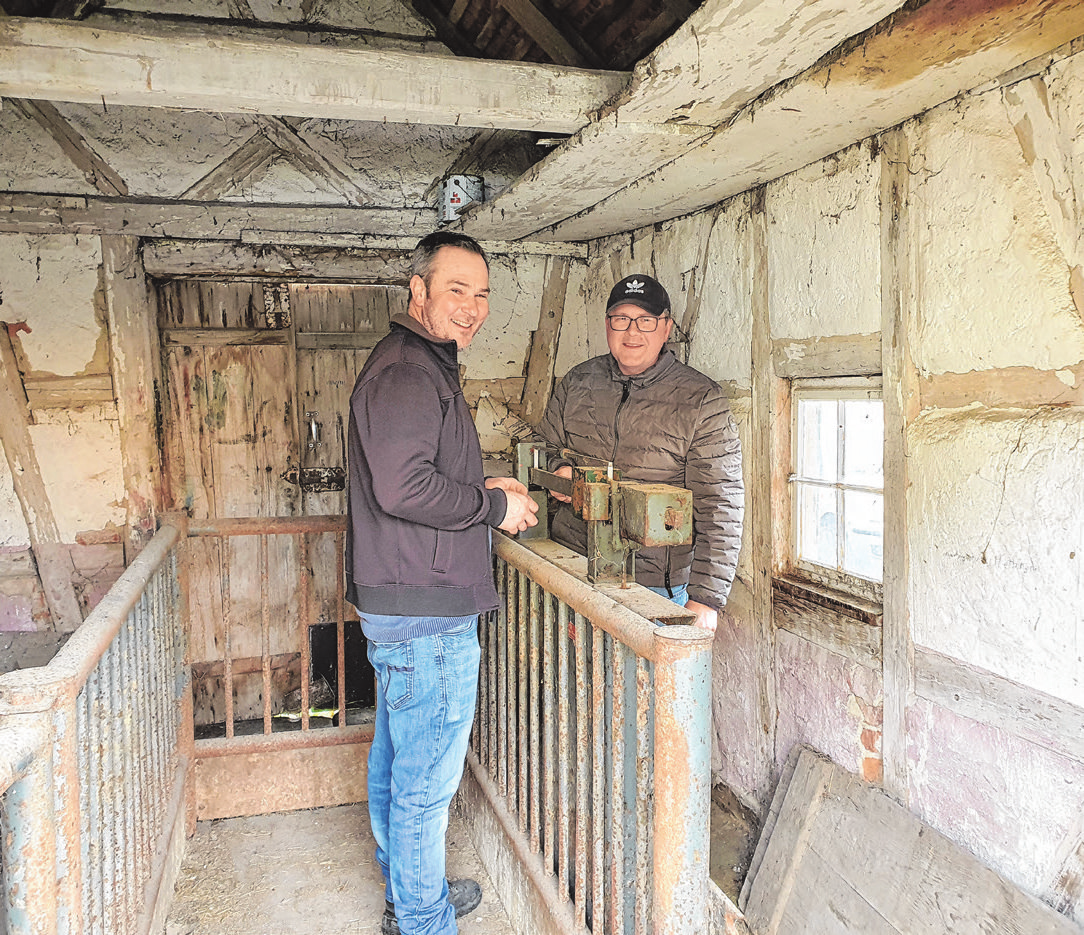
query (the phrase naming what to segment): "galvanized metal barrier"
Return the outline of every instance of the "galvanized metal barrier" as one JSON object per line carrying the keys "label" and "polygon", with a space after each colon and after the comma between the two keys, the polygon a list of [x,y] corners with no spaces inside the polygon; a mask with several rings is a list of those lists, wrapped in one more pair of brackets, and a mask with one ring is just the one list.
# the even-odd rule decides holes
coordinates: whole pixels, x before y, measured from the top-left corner
{"label": "galvanized metal barrier", "polygon": [[184,706],[190,698],[185,675],[182,612],[175,546],[182,534],[175,525],[164,526],[47,666],[0,675],[0,858],[3,870],[3,920],[10,935],[51,935],[55,933],[118,935],[149,932],[172,887],[168,866],[179,855],[184,835],[184,783],[187,764],[183,740]]}
{"label": "galvanized metal barrier", "polygon": [[504,605],[480,626],[482,654],[478,712],[468,760],[477,781],[499,814],[506,815],[521,852],[542,857],[532,881],[557,922],[571,916],[574,930],[613,933],[699,933],[707,931],[710,770],[710,635],[689,626],[659,627],[511,539],[495,535],[497,581]]}

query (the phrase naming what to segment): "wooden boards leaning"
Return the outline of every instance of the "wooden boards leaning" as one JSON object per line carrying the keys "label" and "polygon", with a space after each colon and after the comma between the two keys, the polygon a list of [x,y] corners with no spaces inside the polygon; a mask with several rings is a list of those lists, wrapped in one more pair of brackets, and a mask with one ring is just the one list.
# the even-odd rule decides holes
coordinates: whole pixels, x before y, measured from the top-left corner
{"label": "wooden boards leaning", "polygon": [[1075,923],[1017,888],[879,790],[808,748],[796,748],[777,791],[740,900],[748,923],[755,935],[852,935],[922,935],[927,932],[978,935],[995,931],[1007,935],[1082,935]]}

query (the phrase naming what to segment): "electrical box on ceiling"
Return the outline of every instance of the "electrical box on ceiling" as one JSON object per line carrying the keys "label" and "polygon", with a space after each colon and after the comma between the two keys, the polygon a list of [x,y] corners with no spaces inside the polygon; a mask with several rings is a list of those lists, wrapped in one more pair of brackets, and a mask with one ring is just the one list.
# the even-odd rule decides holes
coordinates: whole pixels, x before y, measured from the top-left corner
{"label": "electrical box on ceiling", "polygon": [[441,205],[440,218],[441,222],[449,222],[457,219],[461,211],[471,204],[484,202],[485,193],[484,179],[480,176],[465,175],[451,175],[444,180],[441,187]]}

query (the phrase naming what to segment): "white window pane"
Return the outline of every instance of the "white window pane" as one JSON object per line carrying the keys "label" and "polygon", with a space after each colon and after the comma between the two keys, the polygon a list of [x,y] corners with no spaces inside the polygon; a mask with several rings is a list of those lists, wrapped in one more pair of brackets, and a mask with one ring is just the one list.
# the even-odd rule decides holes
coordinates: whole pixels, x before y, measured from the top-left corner
{"label": "white window pane", "polygon": [[797,472],[800,476],[834,482],[837,478],[837,454],[838,406],[835,400],[798,400],[798,457]]}
{"label": "white window pane", "polygon": [[844,401],[844,465],[843,480],[845,484],[879,488],[883,488],[883,402],[879,400],[855,400]]}
{"label": "white window pane", "polygon": [[844,554],[843,571],[876,581],[881,581],[883,576],[883,495],[847,490],[844,494]]}
{"label": "white window pane", "polygon": [[836,497],[834,490],[798,483],[797,488],[799,559],[832,568],[837,568],[837,520]]}

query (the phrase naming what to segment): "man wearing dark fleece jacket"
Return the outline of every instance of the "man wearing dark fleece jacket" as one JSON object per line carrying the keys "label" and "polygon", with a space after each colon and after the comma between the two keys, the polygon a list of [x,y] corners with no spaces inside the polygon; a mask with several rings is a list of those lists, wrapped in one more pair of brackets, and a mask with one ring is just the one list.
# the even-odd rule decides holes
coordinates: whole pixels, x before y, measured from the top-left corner
{"label": "man wearing dark fleece jacket", "polygon": [[510,478],[484,479],[479,440],[459,384],[458,350],[467,347],[488,315],[489,278],[487,258],[478,243],[465,235],[441,232],[424,237],[414,252],[408,313],[393,318],[390,333],[375,347],[358,377],[351,397],[348,438],[350,471],[346,565],[347,597],[358,609],[378,684],[375,732],[368,763],[369,809],[378,863],[385,878],[387,903],[382,924],[382,935],[446,935],[457,932],[456,918],[477,906],[481,893],[475,881],[445,881],[445,840],[450,802],[461,778],[476,701],[479,654],[477,627],[479,613],[498,607],[490,561],[490,526],[515,533],[535,524],[535,505],[522,485]]}

